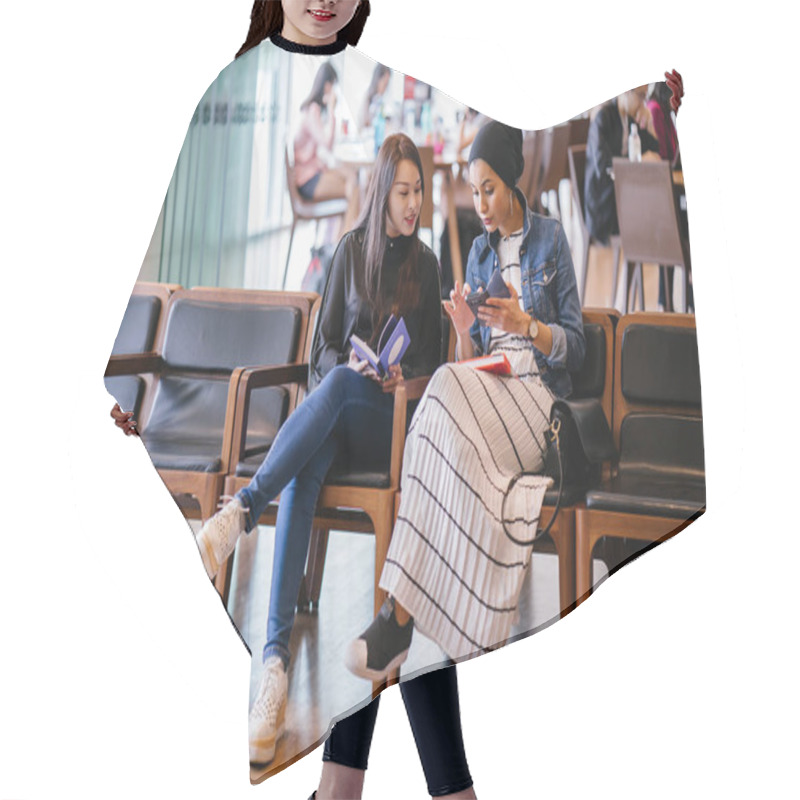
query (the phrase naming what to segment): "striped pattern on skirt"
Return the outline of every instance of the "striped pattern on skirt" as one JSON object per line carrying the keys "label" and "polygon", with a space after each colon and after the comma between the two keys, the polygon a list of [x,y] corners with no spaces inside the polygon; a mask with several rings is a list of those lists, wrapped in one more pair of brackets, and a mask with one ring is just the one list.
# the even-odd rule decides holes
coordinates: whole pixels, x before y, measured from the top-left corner
{"label": "striped pattern on skirt", "polygon": [[401,502],[380,585],[414,616],[417,629],[438,643],[451,659],[461,658],[504,643],[515,617],[521,586],[530,557],[544,494],[552,480],[537,474],[527,474],[513,482],[516,474],[541,472],[547,445],[546,439],[553,396],[537,376],[528,380],[485,373],[464,365],[447,364],[435,372],[412,421],[404,453]]}

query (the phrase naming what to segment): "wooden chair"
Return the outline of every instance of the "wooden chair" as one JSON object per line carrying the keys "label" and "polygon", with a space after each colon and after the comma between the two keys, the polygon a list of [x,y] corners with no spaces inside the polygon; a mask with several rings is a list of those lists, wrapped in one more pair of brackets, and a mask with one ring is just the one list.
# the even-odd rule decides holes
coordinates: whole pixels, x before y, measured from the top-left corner
{"label": "wooden chair", "polygon": [[[207,519],[215,512],[229,467],[234,425],[234,412],[242,365],[268,364],[278,377],[269,390],[250,397],[249,410],[253,432],[251,448],[266,450],[296,398],[297,388],[291,366],[303,361],[309,327],[319,301],[317,294],[206,288],[176,291],[169,300],[166,323],[154,353],[139,356],[112,356],[105,374],[114,375],[148,372],[154,376],[152,390],[146,396],[139,419],[142,440],[165,485],[180,502],[192,497],[199,505],[201,518]],[[186,516],[196,516],[196,511],[184,501],[180,503]],[[225,570],[221,570],[217,586],[223,593]]]}
{"label": "wooden chair", "polygon": [[[395,391],[391,451],[389,468],[386,473],[344,472],[332,469],[320,494],[309,548],[306,573],[298,599],[299,610],[313,611],[318,603],[330,529],[361,533],[373,533],[376,541],[374,588],[375,614],[379,610],[386,594],[377,588],[394,523],[395,498],[399,485],[408,413],[408,403],[421,397],[427,384],[428,376],[406,381]],[[224,485],[225,494],[232,495],[248,484],[264,457],[265,450],[251,456],[250,438],[252,425],[249,412],[249,398],[255,389],[271,385],[285,378],[260,369],[242,370],[238,386],[233,428],[234,432],[230,462],[231,468]],[[260,524],[275,526],[278,502],[271,504],[258,520]],[[293,370],[292,379],[304,383],[307,379],[308,363]]]}
{"label": "wooden chair", "polygon": [[[619,316],[615,309],[583,309],[584,332],[586,340],[586,355],[581,370],[573,375],[573,399],[598,398],[610,427],[612,422],[613,371],[614,357],[614,332]],[[534,552],[545,553],[555,553],[558,558],[560,614],[562,618],[576,606],[575,557],[575,513],[577,505],[583,502],[585,495],[565,486],[558,515],[547,537],[539,537],[534,544]],[[539,524],[542,530],[550,523],[555,507],[558,490],[552,489],[546,493]]]}
{"label": "wooden chair", "polygon": [[[665,285],[671,285],[666,279],[666,267],[683,267],[684,285],[684,302],[688,297],[691,269],[689,242],[681,236],[675,205],[675,196],[670,165],[666,161],[632,162],[623,158],[613,158],[614,187],[622,248],[625,254],[626,274],[626,288],[625,309],[627,313],[632,287],[635,301],[637,294],[641,294],[641,306],[644,310],[644,297],[642,264],[646,262],[659,264],[665,278]],[[667,311],[672,310],[672,301],[668,291],[665,297]]]}
{"label": "wooden chair", "polygon": [[[577,208],[581,230],[582,248],[580,267],[581,304],[584,305],[588,276],[589,251],[592,246],[604,248],[608,248],[591,235],[585,222],[584,207],[585,175],[586,169],[586,145],[569,145],[567,153],[573,202]],[[616,297],[621,246],[619,236],[610,236],[610,246],[612,253],[613,276],[611,294],[609,300],[609,307],[613,307]]]}
{"label": "wooden chair", "polygon": [[591,121],[588,115],[584,117],[577,117],[569,120],[568,124],[569,128],[568,143],[568,147],[575,146],[585,146],[588,140],[588,133]]}
{"label": "wooden chair", "polygon": [[[125,354],[140,354],[152,352],[165,320],[167,303],[172,293],[182,287],[172,284],[137,282],[134,286],[110,355],[117,356]],[[150,383],[150,375],[123,375],[104,379],[106,389],[115,399],[123,410],[133,412],[134,418],[138,419],[145,392]]]}
{"label": "wooden chair", "polygon": [[[328,528],[318,527],[313,530],[308,553],[306,570],[298,598],[298,610],[306,612],[316,611],[318,607],[328,539]],[[455,351],[456,335],[448,314],[442,310],[442,339],[441,362],[455,361]],[[420,398],[427,383],[426,379],[418,385],[411,384],[412,401]],[[400,492],[397,490],[392,522],[393,529]],[[376,564],[376,582],[379,577]],[[396,483],[399,487],[399,472]],[[409,398],[407,393],[406,397],[407,403]]]}
{"label": "wooden chair", "polygon": [[348,202],[346,198],[337,198],[319,201],[310,201],[303,198],[299,193],[295,179],[294,166],[290,158],[288,147],[285,151],[285,163],[287,184],[293,217],[282,286],[285,290],[288,273],[295,231],[298,221],[311,221],[316,222],[316,229],[315,238],[318,238],[319,227],[321,220],[344,215],[348,207]]}
{"label": "wooden chair", "polygon": [[[575,521],[577,602],[582,602],[592,590],[592,551],[603,537],[634,540],[652,545],[672,537],[705,511],[705,483],[700,383],[694,315],[661,313],[637,313],[624,316],[617,328],[615,348],[613,414],[613,432],[620,460],[612,475],[600,486],[587,494],[584,508],[577,508]],[[620,564],[611,566],[611,573],[619,568]]]}
{"label": "wooden chair", "polygon": [[[580,371],[573,376],[573,395],[576,399],[593,397],[599,400],[609,425],[612,419],[612,385],[614,346],[614,331],[619,315],[614,309],[584,309],[583,317],[587,348],[586,358]],[[559,600],[562,617],[576,606],[575,580],[574,505],[583,501],[583,495],[577,495],[568,489],[562,497],[562,506],[548,537],[536,540],[534,551],[557,554],[559,565]],[[319,600],[328,532],[319,531],[312,537],[304,582],[298,607],[304,610],[313,609]],[[443,318],[443,353],[449,361],[454,361],[455,335],[449,317]],[[551,491],[546,495],[539,526],[544,529],[551,520],[556,500],[556,491]],[[395,503],[399,504],[400,494],[398,490]],[[414,390],[414,397],[422,393]],[[380,573],[376,571],[376,581]]]}

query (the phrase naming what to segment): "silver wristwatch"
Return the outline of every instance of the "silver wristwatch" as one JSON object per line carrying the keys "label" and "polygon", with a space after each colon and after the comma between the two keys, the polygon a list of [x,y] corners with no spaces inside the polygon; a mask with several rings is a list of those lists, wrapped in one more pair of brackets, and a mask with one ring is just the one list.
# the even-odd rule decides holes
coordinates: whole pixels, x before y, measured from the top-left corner
{"label": "silver wristwatch", "polygon": [[528,336],[531,340],[535,340],[537,337],[539,332],[539,328],[537,320],[532,316],[528,331]]}

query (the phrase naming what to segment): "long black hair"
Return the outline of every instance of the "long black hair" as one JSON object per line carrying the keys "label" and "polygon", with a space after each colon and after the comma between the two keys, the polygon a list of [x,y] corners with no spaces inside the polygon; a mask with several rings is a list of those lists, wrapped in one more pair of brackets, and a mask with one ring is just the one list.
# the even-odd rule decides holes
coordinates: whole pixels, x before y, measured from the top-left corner
{"label": "long black hair", "polygon": [[304,112],[312,103],[316,103],[325,111],[325,106],[323,100],[325,92],[325,86],[329,83],[334,84],[338,81],[338,76],[336,71],[329,61],[325,61],[318,70],[308,97],[304,100],[300,107]]}
{"label": "long black hair", "polygon": [[[236,59],[274,34],[280,34],[283,29],[284,21],[283,9],[280,0],[255,0],[251,12],[251,21],[249,30],[245,41],[236,54]],[[370,0],[361,0],[352,19],[338,34],[337,39],[342,40],[353,46],[357,45],[370,12]]]}
{"label": "long black hair", "polygon": [[419,152],[411,139],[406,134],[398,133],[386,138],[378,154],[370,177],[363,209],[355,228],[364,230],[363,254],[364,258],[364,279],[363,292],[372,309],[373,327],[376,336],[381,333],[377,328],[381,320],[390,312],[400,315],[407,313],[419,303],[420,289],[419,259],[422,251],[422,244],[418,236],[420,220],[418,216],[406,259],[400,269],[394,299],[385,298],[381,286],[382,268],[387,245],[386,221],[388,210],[389,195],[394,184],[398,165],[403,160],[408,159],[416,166],[419,172],[423,197],[425,192],[424,175]]}

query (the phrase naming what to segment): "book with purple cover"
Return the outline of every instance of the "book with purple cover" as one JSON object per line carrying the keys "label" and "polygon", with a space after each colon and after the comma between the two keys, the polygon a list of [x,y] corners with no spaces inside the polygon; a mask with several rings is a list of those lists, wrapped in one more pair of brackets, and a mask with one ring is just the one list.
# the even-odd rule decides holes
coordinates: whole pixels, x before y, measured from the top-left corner
{"label": "book with purple cover", "polygon": [[361,360],[366,360],[382,379],[387,375],[391,366],[400,362],[410,343],[410,338],[403,318],[398,319],[391,314],[382,332],[378,343],[377,354],[358,336],[352,334],[350,341],[353,349]]}

